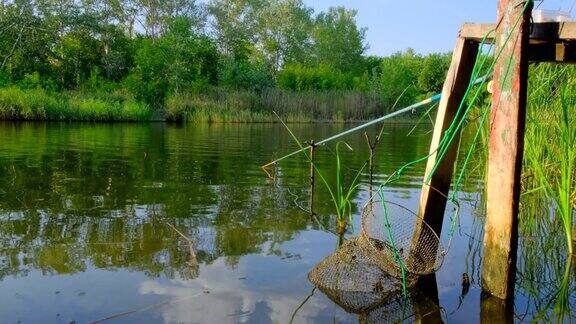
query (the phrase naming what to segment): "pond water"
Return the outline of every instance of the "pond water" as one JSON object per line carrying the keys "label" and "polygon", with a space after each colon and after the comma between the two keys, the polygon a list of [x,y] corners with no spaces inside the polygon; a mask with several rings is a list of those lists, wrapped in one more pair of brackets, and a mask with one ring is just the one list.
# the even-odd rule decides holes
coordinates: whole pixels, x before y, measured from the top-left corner
{"label": "pond water", "polygon": [[[0,323],[80,323],[102,320],[131,323],[161,322],[260,323],[342,323],[363,321],[366,316],[348,312],[312,286],[306,275],[316,264],[337,249],[334,217],[326,190],[317,186],[313,217],[307,212],[309,197],[309,166],[301,156],[280,163],[271,181],[259,166],[296,148],[280,124],[173,125],[167,124],[1,123],[0,136]],[[561,231],[549,240],[551,230],[532,224],[523,224],[514,307],[506,314],[481,298],[480,274],[483,213],[479,207],[483,181],[471,177],[459,194],[462,209],[451,247],[439,272],[427,279],[422,292],[427,302],[411,299],[410,313],[402,314],[406,321],[478,322],[482,320],[523,320],[556,318],[555,307],[560,308],[557,296],[566,297],[568,309],[563,320],[574,318],[571,312],[576,298],[572,269],[566,263]],[[374,169],[375,182],[382,181],[404,163],[427,154],[431,135],[429,126],[389,124],[377,151]],[[389,199],[413,210],[417,206],[424,165],[417,165],[385,189]],[[368,156],[367,144],[360,133],[346,138],[355,151],[343,153],[344,167],[351,175]],[[350,125],[293,125],[293,131],[302,139],[321,139],[349,127]],[[354,228],[348,229],[347,238],[358,232],[361,208],[368,197],[369,177],[364,172],[359,189],[354,194]],[[317,159],[327,175],[335,173],[334,145],[318,149]],[[471,281],[469,290],[462,287],[462,273],[467,273]],[[446,243],[448,230],[440,238]],[[450,227],[448,216],[443,228]]]}

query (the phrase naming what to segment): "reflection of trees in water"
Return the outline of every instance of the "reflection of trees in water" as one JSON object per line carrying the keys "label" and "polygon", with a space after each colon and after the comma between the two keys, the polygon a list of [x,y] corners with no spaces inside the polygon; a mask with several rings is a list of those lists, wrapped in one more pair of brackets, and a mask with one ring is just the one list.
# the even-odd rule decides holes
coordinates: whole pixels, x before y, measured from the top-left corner
{"label": "reflection of trees in water", "polygon": [[[109,210],[95,206],[95,202],[80,195],[65,198],[61,197],[32,201],[34,205],[23,212],[5,212],[0,215],[0,259],[0,276],[25,273],[32,269],[40,269],[47,273],[72,273],[85,270],[90,265],[100,268],[111,269],[126,268],[145,272],[148,276],[189,277],[189,248],[164,220],[182,230],[194,241],[198,262],[209,263],[221,256],[226,256],[231,267],[236,264],[239,256],[251,253],[260,253],[264,243],[271,242],[270,249],[274,249],[274,243],[280,243],[293,238],[295,232],[307,228],[308,216],[290,206],[290,202],[279,199],[286,196],[278,191],[283,189],[271,186],[248,188],[233,186],[220,186],[210,192],[218,203],[214,206],[199,208],[198,204],[193,204],[197,210],[179,207],[178,195],[169,204],[147,205],[127,204],[121,209]],[[111,194],[110,198],[118,203],[124,201]],[[46,209],[39,209],[42,202],[51,206]],[[168,209],[178,216],[171,218]]]}
{"label": "reflection of trees in water", "polygon": [[[0,276],[24,274],[33,269],[39,269],[45,273],[72,273],[83,271],[90,266],[108,269],[126,268],[143,271],[151,276],[165,275],[172,278],[177,274],[182,277],[189,277],[187,263],[190,257],[188,251],[174,231],[158,220],[152,219],[143,220],[136,218],[134,214],[128,211],[121,214],[120,218],[103,215],[99,217],[79,216],[81,215],[66,216],[62,214],[36,213],[21,214],[22,218],[15,218],[9,213],[2,214],[0,224],[2,243],[0,270]],[[201,255],[206,263],[214,258],[211,254],[205,253]]]}
{"label": "reflection of trees in water", "polygon": [[[144,272],[150,276],[189,277],[193,275],[187,267],[190,256],[188,245],[163,219],[195,240],[196,257],[200,263],[209,263],[221,256],[228,257],[228,264],[234,266],[242,255],[253,253],[281,254],[278,245],[293,238],[298,231],[320,227],[331,228],[331,207],[327,193],[319,187],[316,196],[319,225],[294,205],[294,195],[306,202],[309,194],[307,165],[297,158],[282,165],[281,184],[273,185],[258,168],[280,149],[287,150],[293,145],[282,127],[261,125],[243,126],[198,126],[182,128],[151,124],[141,125],[44,124],[24,123],[12,124],[2,123],[0,129],[0,272],[0,278],[10,275],[25,275],[29,270],[38,269],[46,273],[75,273],[91,267],[110,269],[125,268]],[[403,135],[390,136],[385,156],[377,159],[377,172],[389,172],[395,165],[388,160],[404,154],[417,155],[426,151],[426,142],[418,153],[408,141],[420,141]],[[301,131],[298,125],[299,135],[309,138],[320,128],[320,137],[336,132],[332,128],[304,127]],[[335,174],[332,154],[327,150],[318,156],[328,175]],[[363,162],[367,155],[358,153],[344,156],[345,163],[351,168]],[[366,145],[360,137],[350,142],[358,151]],[[402,139],[402,146],[392,144]]]}
{"label": "reflection of trees in water", "polygon": [[[185,136],[200,135],[200,142],[210,140],[211,133],[186,133],[173,129],[133,126],[48,127],[44,124],[11,124],[0,129],[0,137],[15,138],[2,146],[10,153],[0,152],[0,231],[0,276],[25,274],[32,269],[39,269],[46,273],[72,273],[85,270],[89,266],[108,269],[126,268],[146,272],[149,276],[188,277],[192,275],[187,263],[190,258],[188,245],[163,219],[167,220],[195,240],[196,255],[199,262],[209,263],[221,255],[233,259],[245,254],[259,252],[264,242],[282,242],[293,237],[293,232],[306,228],[306,218],[290,209],[281,188],[266,185],[265,176],[247,177],[237,171],[245,172],[261,161],[248,155],[239,160],[235,141],[207,150],[191,151]],[[235,183],[242,178],[246,183]]]}
{"label": "reflection of trees in water", "polygon": [[189,278],[191,274],[189,262],[190,256],[188,244],[167,223],[173,224],[193,240],[197,259],[201,263],[209,263],[221,256],[227,256],[232,266],[240,255],[260,252],[265,241],[278,243],[291,239],[296,231],[306,228],[307,219],[305,215],[294,213],[289,209],[281,210],[274,208],[274,212],[263,204],[243,205],[242,202],[255,196],[265,196],[274,188],[264,187],[253,190],[241,190],[234,187],[222,187],[217,194],[220,198],[214,212],[177,218],[168,216],[165,205],[127,205],[121,210],[105,211],[101,209],[91,209],[86,212],[75,210],[71,212],[55,213],[45,211],[7,212],[0,214],[0,276],[23,274],[32,269],[39,269],[47,273],[72,273],[85,270],[89,266],[108,269],[126,268],[141,271],[150,276],[159,276]]}

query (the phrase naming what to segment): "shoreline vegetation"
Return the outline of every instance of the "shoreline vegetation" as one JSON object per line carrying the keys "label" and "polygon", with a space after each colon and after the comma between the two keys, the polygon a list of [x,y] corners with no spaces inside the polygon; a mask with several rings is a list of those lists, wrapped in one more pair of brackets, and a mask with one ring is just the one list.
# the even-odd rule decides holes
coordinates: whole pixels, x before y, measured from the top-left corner
{"label": "shoreline vegetation", "polygon": [[[23,89],[16,86],[0,88],[0,120],[9,121],[78,121],[101,122],[152,122],[157,121],[199,123],[279,123],[274,111],[278,113],[284,122],[291,123],[333,122],[342,123],[363,122],[390,112],[376,95],[353,90],[345,91],[336,90],[321,92],[296,92],[279,89],[268,89],[260,93],[216,88],[204,93],[189,93],[170,96],[167,100],[164,108],[158,109],[137,100],[129,94],[122,93],[108,94],[94,94],[77,91],[51,92],[41,88]],[[421,114],[414,112],[397,117],[396,120],[405,121],[413,120]]]}
{"label": "shoreline vegetation", "polygon": [[146,121],[164,118],[169,121],[204,122],[278,122],[274,110],[287,122],[335,121],[339,122],[365,120],[386,114],[400,97],[396,107],[404,107],[440,91],[450,62],[450,53],[419,55],[411,49],[384,57],[367,55],[366,30],[356,24],[356,10],[336,6],[316,13],[301,0],[211,0],[202,2],[191,0],[146,1],[132,0],[58,1],[9,1],[0,7],[0,120],[126,121]]}

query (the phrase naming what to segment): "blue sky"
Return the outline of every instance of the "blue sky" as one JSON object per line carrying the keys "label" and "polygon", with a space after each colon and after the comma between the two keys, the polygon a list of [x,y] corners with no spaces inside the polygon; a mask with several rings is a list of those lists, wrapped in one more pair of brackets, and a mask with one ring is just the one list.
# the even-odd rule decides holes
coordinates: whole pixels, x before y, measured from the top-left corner
{"label": "blue sky", "polygon": [[[366,37],[370,47],[366,53],[377,55],[387,55],[410,47],[419,53],[444,52],[449,51],[453,48],[460,25],[464,22],[495,22],[497,0],[348,0],[304,0],[305,3],[317,12],[324,10],[331,6],[342,6],[358,10],[357,22],[359,26],[368,28]],[[541,9],[549,9],[570,11],[576,0],[544,0],[540,6]],[[576,7],[571,16],[576,16]],[[541,2],[536,1],[536,6]]]}

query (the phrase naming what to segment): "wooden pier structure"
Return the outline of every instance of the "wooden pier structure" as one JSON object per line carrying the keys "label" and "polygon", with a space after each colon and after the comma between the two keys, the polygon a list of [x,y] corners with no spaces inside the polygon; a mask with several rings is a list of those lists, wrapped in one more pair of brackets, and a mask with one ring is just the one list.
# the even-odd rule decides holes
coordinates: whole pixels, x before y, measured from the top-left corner
{"label": "wooden pier structure", "polygon": [[[439,158],[436,153],[442,138],[455,117],[468,85],[481,42],[495,42],[495,52],[502,51],[494,66],[492,103],[490,115],[490,135],[487,186],[487,214],[485,228],[482,276],[482,289],[490,295],[509,302],[513,297],[518,236],[518,217],[521,169],[523,156],[527,91],[528,65],[532,62],[547,62],[576,63],[576,22],[530,24],[532,4],[509,0],[500,0],[498,7],[498,24],[467,23],[463,25],[458,36],[451,63],[443,89],[436,119],[429,157],[424,178],[428,178]],[[430,183],[423,186],[420,200],[419,215],[440,235],[458,144],[453,144],[430,179]],[[489,31],[496,29],[490,36]]]}

